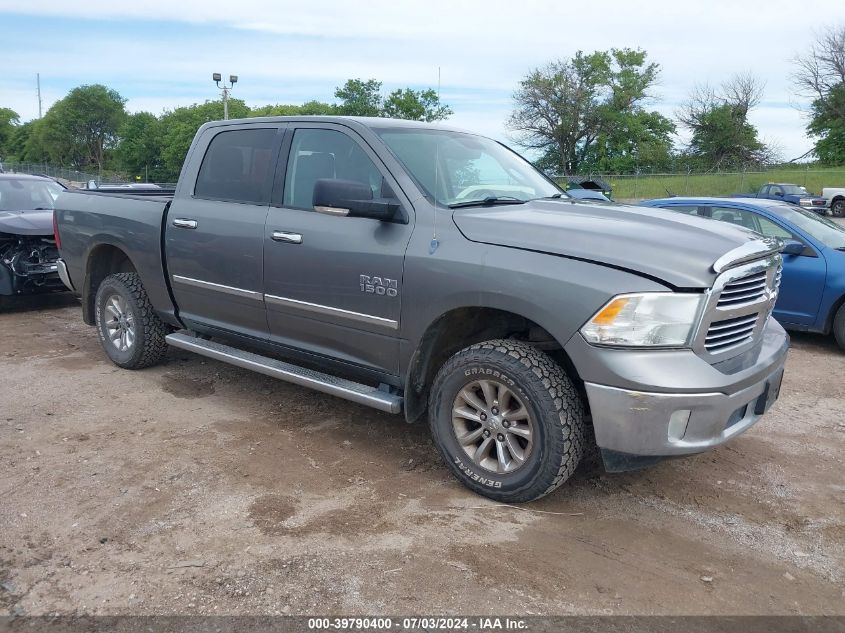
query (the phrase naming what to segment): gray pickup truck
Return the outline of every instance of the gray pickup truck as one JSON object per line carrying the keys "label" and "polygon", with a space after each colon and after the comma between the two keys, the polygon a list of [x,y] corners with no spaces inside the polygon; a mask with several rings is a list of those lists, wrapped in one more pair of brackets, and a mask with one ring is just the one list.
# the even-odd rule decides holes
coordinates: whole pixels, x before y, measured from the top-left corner
{"label": "gray pickup truck", "polygon": [[772,315],[781,269],[780,245],[742,228],[663,210],[572,199],[516,153],[488,138],[438,125],[378,119],[331,117],[281,117],[206,123],[197,131],[173,197],[70,191],[59,196],[55,216],[61,278],[81,298],[84,322],[95,325],[106,354],[119,366],[133,370],[160,362],[170,345],[406,417],[408,423],[428,419],[435,444],[455,476],[473,491],[504,502],[525,502],[549,493],[573,474],[587,443],[596,442],[608,471],[632,470],[666,457],[700,452],[723,443],[751,427],[777,398],[790,339]]}

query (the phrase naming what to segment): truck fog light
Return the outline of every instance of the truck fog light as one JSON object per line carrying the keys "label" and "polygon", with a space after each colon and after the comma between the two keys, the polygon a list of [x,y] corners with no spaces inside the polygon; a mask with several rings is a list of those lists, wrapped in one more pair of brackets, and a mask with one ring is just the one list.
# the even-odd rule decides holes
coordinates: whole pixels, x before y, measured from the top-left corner
{"label": "truck fog light", "polygon": [[676,410],[671,414],[668,427],[668,439],[673,442],[681,440],[684,436],[686,432],[691,412],[690,410]]}

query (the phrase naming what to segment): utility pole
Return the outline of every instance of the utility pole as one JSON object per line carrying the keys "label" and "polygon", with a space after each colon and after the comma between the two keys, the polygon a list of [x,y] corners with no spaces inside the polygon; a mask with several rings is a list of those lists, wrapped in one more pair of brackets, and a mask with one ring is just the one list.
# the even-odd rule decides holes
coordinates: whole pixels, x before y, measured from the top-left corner
{"label": "utility pole", "polygon": [[40,83],[40,73],[37,73],[37,87],[38,109],[38,118],[41,119],[42,117],[42,101]]}
{"label": "utility pole", "polygon": [[223,83],[222,88],[220,84],[222,77],[220,73],[213,73],[213,80],[222,93],[222,97],[224,109],[224,120],[228,120],[228,103],[230,91],[233,89],[234,85],[238,80],[238,75],[230,75],[229,78],[230,85],[227,86],[225,82]]}

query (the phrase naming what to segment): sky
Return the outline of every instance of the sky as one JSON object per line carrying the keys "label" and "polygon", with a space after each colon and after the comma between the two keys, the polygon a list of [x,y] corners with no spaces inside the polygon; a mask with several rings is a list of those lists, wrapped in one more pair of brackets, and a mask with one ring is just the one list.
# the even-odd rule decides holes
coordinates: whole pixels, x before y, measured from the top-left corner
{"label": "sky", "polygon": [[845,3],[841,0],[806,0],[799,4],[777,0],[675,0],[582,2],[519,0],[370,0],[366,2],[231,0],[224,3],[211,0],[73,0],[0,0],[0,107],[12,107],[25,121],[37,117],[36,73],[40,73],[43,111],[78,84],[103,83],[126,97],[128,111],[160,111],[220,97],[210,77],[213,72],[240,76],[232,95],[254,106],[275,103],[300,103],[313,99],[332,102],[334,90],[349,78],[378,78],[386,89],[437,87],[439,68],[441,97],[455,112],[449,123],[509,142],[513,139],[506,126],[516,85],[529,71],[557,59],[567,59],[580,49],[587,52],[612,48],[642,48],[662,69],[648,106],[671,118],[696,84],[717,85],[735,73],[750,71],[766,84],[763,101],[750,117],[764,141],[775,144],[786,161],[801,155],[813,146],[805,134],[807,98],[794,92],[791,59],[807,50],[819,28],[845,22]]}

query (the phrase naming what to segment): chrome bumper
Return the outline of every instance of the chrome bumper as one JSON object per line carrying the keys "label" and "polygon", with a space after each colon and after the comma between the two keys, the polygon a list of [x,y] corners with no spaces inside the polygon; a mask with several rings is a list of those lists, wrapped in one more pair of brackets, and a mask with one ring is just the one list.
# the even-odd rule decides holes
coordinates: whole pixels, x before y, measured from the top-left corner
{"label": "chrome bumper", "polygon": [[782,372],[782,364],[762,381],[736,393],[673,394],[640,392],[587,383],[586,387],[591,406],[597,443],[600,448],[637,456],[670,456],[698,453],[719,445],[744,432],[760,419],[779,391]]}
{"label": "chrome bumper", "polygon": [[[635,359],[625,358],[624,352],[588,349],[586,343],[566,346],[577,367],[590,356],[583,375],[597,444],[602,450],[609,469],[607,454],[654,458],[698,453],[719,445],[739,435],[755,424],[777,397],[790,339],[781,326],[770,319],[766,326],[761,345],[732,360],[712,365],[691,352],[644,352],[635,354]],[[621,470],[637,467],[635,458],[631,465],[612,469]]]}
{"label": "chrome bumper", "polygon": [[57,266],[58,274],[62,282],[70,291],[75,292],[75,289],[69,276],[65,262],[60,258],[56,262]]}

